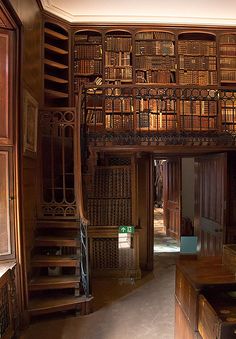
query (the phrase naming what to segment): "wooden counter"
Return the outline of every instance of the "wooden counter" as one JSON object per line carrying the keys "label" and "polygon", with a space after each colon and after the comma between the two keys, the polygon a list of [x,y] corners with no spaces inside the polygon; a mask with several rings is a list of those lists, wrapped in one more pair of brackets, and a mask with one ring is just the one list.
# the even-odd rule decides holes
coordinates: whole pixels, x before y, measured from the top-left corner
{"label": "wooden counter", "polygon": [[236,287],[236,277],[222,262],[221,258],[211,257],[209,258],[201,258],[194,260],[179,260],[176,269],[176,287],[175,291],[176,305],[175,338],[180,339],[184,338],[186,339],[201,338],[201,337],[198,331],[199,307],[199,296],[204,289],[208,286],[227,286]]}

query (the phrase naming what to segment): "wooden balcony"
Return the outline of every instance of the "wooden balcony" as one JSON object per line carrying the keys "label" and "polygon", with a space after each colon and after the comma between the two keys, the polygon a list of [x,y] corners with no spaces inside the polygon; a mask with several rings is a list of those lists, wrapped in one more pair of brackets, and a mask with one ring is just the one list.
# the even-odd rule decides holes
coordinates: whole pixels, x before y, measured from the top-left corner
{"label": "wooden balcony", "polygon": [[235,145],[236,119],[236,90],[214,88],[211,86],[207,88],[203,87],[195,89],[188,86],[172,87],[149,86],[143,85],[138,86],[116,85],[103,85],[92,88],[86,85],[82,91],[80,112],[81,122],[84,128],[84,132],[90,145],[121,145],[125,146],[140,145],[178,144],[183,145],[187,143],[199,144],[226,145]]}

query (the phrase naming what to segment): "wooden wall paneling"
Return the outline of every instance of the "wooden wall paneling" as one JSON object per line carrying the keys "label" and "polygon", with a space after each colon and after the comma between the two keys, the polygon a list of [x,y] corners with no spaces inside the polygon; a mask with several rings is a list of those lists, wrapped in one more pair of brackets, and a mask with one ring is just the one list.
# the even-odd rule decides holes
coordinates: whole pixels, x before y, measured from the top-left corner
{"label": "wooden wall paneling", "polygon": [[226,243],[236,243],[236,152],[231,152],[229,153],[228,154],[228,181],[227,185],[228,191],[227,199],[228,213],[226,217]]}
{"label": "wooden wall paneling", "polygon": [[180,231],[181,209],[181,159],[169,159],[164,162],[163,167],[163,204],[164,224],[166,227],[167,236],[168,235],[175,238],[178,240],[180,237]]}
{"label": "wooden wall paneling", "polygon": [[14,233],[13,205],[13,177],[12,158],[12,154],[11,150],[3,149],[0,148],[0,226],[1,224],[0,233],[0,251],[1,259],[6,259],[13,258],[15,253],[13,239],[14,241]]}
{"label": "wooden wall paneling", "polygon": [[13,130],[12,118],[13,96],[13,79],[12,75],[14,46],[13,45],[13,32],[0,29],[0,48],[1,52],[0,57],[0,94],[1,92],[0,101],[0,117],[1,121],[0,130],[0,144],[13,144],[12,136]]}
{"label": "wooden wall paneling", "polygon": [[213,155],[198,157],[195,162],[198,162],[196,176],[196,189],[197,193],[196,197],[199,201],[196,202],[197,208],[197,215],[195,227],[196,233],[199,238],[199,244],[201,255],[220,255],[222,252],[222,246],[225,241],[225,223],[226,217],[225,213],[226,207],[226,201],[227,159],[226,155],[225,153]]}

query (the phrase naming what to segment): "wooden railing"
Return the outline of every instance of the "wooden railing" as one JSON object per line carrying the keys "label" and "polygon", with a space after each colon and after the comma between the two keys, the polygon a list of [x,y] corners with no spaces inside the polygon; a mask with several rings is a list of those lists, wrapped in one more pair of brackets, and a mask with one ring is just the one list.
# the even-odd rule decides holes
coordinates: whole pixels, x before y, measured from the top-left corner
{"label": "wooden railing", "polygon": [[82,91],[81,109],[82,121],[89,139],[101,139],[102,134],[106,139],[108,135],[117,135],[121,133],[131,136],[148,134],[152,138],[157,135],[161,135],[171,133],[191,133],[212,134],[216,133],[233,135],[236,131],[236,90],[229,89],[209,88],[191,88],[186,86],[178,87],[144,86],[104,85],[94,87],[85,86]]}

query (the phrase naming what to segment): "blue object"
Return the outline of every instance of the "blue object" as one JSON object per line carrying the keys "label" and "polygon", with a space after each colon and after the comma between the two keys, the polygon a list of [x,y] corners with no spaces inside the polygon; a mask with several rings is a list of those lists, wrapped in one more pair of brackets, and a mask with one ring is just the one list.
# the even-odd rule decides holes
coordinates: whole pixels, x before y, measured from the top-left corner
{"label": "blue object", "polygon": [[191,254],[193,254],[197,253],[197,237],[195,236],[181,236],[180,239],[180,253]]}

